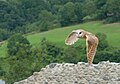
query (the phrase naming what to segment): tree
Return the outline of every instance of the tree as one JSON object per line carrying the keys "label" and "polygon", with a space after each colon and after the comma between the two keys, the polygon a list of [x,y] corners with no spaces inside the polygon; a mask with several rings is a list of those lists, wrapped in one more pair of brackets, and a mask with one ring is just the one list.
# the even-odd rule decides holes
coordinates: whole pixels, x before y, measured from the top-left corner
{"label": "tree", "polygon": [[7,84],[13,84],[15,82],[22,80],[31,75],[32,75],[32,67],[33,69],[32,65],[30,57],[29,59],[30,55],[29,55],[25,58],[24,59],[19,57],[23,57],[21,56],[25,54],[24,52],[24,54],[22,53],[23,54],[16,55],[16,58],[15,56],[13,57],[9,57],[8,59],[9,63],[8,61],[9,65],[10,63],[9,72],[4,75],[4,76],[6,83]]}
{"label": "tree", "polygon": [[96,35],[98,38],[99,39],[98,50],[103,50],[107,48],[109,46],[107,40],[106,41],[107,36],[103,33],[97,33]]}
{"label": "tree", "polygon": [[24,37],[20,34],[16,34],[12,36],[11,37],[8,41],[7,47],[8,49],[8,54],[11,56],[13,56],[17,54],[20,49],[23,49],[24,51],[29,53],[29,49],[31,48],[29,41]]}
{"label": "tree", "polygon": [[[76,63],[80,61],[85,61],[84,57],[87,57],[83,55],[85,54],[81,53],[83,54],[77,52],[79,52],[80,52],[80,49],[82,53],[82,49],[78,48],[78,49],[73,47],[73,46],[70,47],[68,47],[68,48],[64,50],[64,62],[69,63]],[[79,50],[79,51],[78,51],[78,50]]]}
{"label": "tree", "polygon": [[100,51],[96,53],[96,57],[95,58],[94,63],[99,63],[101,61],[107,61],[108,60],[112,62],[118,62],[119,63],[120,58],[119,53],[120,55],[120,49],[116,47],[116,48],[113,47],[110,51],[110,46],[108,50],[106,50]]}
{"label": "tree", "polygon": [[[48,41],[48,40],[45,39],[47,38],[43,38],[41,42],[41,47],[42,51],[41,49],[43,62],[42,63],[46,62],[47,64],[55,62],[61,62],[62,61],[63,49],[58,47],[58,46],[53,43]],[[46,61],[45,62],[45,60],[46,60]]]}
{"label": "tree", "polygon": [[12,31],[13,30],[18,26],[20,26],[24,24],[24,21],[22,17],[18,15],[20,14],[17,13],[19,13],[16,7],[17,6],[15,6],[12,4],[8,3],[4,1],[0,1],[0,12],[1,10],[0,15],[0,28],[4,28],[8,30],[8,31]]}
{"label": "tree", "polygon": [[35,67],[32,67],[32,61],[33,57],[31,56],[32,52],[31,50],[31,46],[28,40],[20,34],[16,34],[12,36],[8,41],[8,46],[7,44],[8,52],[8,56],[9,54],[8,58],[7,58],[10,65],[9,72],[5,74],[5,79],[7,83],[11,83],[9,84],[16,82],[14,81],[19,81],[31,75],[32,73],[32,69]]}
{"label": "tree", "polygon": [[113,58],[113,53],[108,51],[102,50],[104,51],[101,51],[97,52],[94,60],[94,63],[98,63],[102,61],[106,61],[108,60],[112,61],[109,59]]}
{"label": "tree", "polygon": [[40,21],[39,24],[41,28],[39,29],[42,31],[46,31],[50,29],[50,27],[52,27],[55,23],[54,22],[56,18],[55,15],[54,15],[50,12],[46,10],[42,10],[40,14],[39,13],[39,17]]}
{"label": "tree", "polygon": [[0,76],[4,76],[5,72],[1,66],[0,67]]}
{"label": "tree", "polygon": [[96,11],[96,19],[102,20],[106,18],[107,17],[107,13],[105,8],[104,7],[105,3],[106,5],[107,0],[94,0],[94,2],[96,6],[97,10]]}
{"label": "tree", "polygon": [[84,2],[83,9],[82,10],[84,15],[86,16],[90,15],[88,16],[95,14],[96,10],[96,7],[94,2],[92,1],[94,0],[87,0]]}
{"label": "tree", "polygon": [[76,21],[75,8],[75,7],[74,3],[70,2],[67,3],[62,7],[59,9],[60,21],[62,26],[68,25]]}
{"label": "tree", "polygon": [[107,13],[107,17],[106,21],[109,22],[115,22],[120,20],[120,6],[119,8],[120,4],[120,0],[107,0],[106,4],[104,5],[104,9],[105,8]]}
{"label": "tree", "polygon": [[107,0],[94,0],[94,2],[98,10],[100,9],[106,4]]}
{"label": "tree", "polygon": [[84,15],[83,16],[82,7],[83,5],[80,3],[75,3],[75,13],[77,17],[77,21],[80,22],[82,22],[82,19]]}
{"label": "tree", "polygon": [[0,41],[3,41],[9,38],[11,34],[10,32],[4,29],[0,29]]}

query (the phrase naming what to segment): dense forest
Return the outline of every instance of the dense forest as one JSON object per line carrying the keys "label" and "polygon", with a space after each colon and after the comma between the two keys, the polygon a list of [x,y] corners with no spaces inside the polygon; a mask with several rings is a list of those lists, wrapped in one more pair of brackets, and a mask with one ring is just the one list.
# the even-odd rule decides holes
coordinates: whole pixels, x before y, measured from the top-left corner
{"label": "dense forest", "polygon": [[[7,41],[7,53],[6,57],[2,58],[0,58],[0,78],[6,81],[6,84],[12,84],[17,81],[19,81],[26,78],[36,71],[40,71],[41,68],[51,63],[61,63],[65,62],[70,63],[76,63],[80,61],[82,61],[87,62],[86,51],[85,47],[83,46],[75,46],[61,47],[52,42],[51,42],[45,38],[42,39],[38,47],[33,47],[24,35],[24,34],[40,32],[51,30],[51,29],[71,25],[82,23],[87,21],[102,20],[104,24],[105,23],[109,23],[118,22],[120,21],[120,0],[0,0],[0,41],[8,40]],[[104,60],[108,60],[116,62],[120,62],[120,48],[109,45],[106,39],[107,38],[106,34],[97,32],[96,35],[99,39],[98,52],[97,50],[96,57],[93,63],[97,63]]]}
{"label": "dense forest", "polygon": [[20,33],[24,34],[38,31],[36,32],[46,31],[51,29],[60,27],[79,23],[91,20],[104,20],[105,23],[108,23],[120,21],[120,0],[0,0],[0,41],[6,40],[8,38],[12,35],[16,33]]}

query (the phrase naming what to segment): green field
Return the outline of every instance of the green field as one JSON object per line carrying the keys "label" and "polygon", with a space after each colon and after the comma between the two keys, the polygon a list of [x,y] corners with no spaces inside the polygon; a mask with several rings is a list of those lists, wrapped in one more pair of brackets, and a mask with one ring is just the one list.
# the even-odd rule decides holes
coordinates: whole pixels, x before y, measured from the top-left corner
{"label": "green field", "polygon": [[[59,28],[45,32],[33,34],[26,35],[27,38],[33,46],[34,47],[40,46],[40,42],[43,37],[45,37],[50,41],[55,42],[57,45],[65,47],[66,45],[65,46],[64,41],[66,37],[72,30],[77,29],[84,29],[91,32],[95,34],[95,33],[99,32],[104,33],[107,35],[107,40],[109,44],[109,45],[117,47],[120,47],[120,23],[104,24],[100,21],[94,21],[92,22],[88,22],[72,26],[65,27],[61,28]],[[0,51],[0,57],[4,57],[6,54],[7,49],[6,47],[6,43],[2,45],[1,44]],[[78,45],[82,45],[84,46],[83,44],[85,43],[84,40],[80,40],[74,45],[80,44]]]}

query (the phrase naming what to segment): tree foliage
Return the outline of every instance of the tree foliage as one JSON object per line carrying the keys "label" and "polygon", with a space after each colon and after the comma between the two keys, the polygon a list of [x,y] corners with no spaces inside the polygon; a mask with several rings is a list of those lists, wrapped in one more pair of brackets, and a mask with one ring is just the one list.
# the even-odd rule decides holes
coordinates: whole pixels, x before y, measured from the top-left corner
{"label": "tree foliage", "polygon": [[119,21],[120,19],[120,9],[119,4],[120,6],[120,1],[118,0],[107,0],[106,4],[104,6],[105,10],[106,8],[107,15],[106,22],[110,22],[108,23]]}
{"label": "tree foliage", "polygon": [[26,51],[24,52],[28,52],[28,50],[25,50],[28,48],[29,50],[31,46],[30,45],[29,41],[24,37],[20,34],[16,34],[12,36],[8,41],[7,47],[8,49],[8,54],[11,56],[13,56],[17,54],[18,52],[19,54],[19,50],[23,50],[22,49]]}
{"label": "tree foliage", "polygon": [[[20,33],[24,33],[22,34],[38,31],[45,31],[62,26],[64,26],[79,23],[83,22],[87,20],[105,20],[106,23],[115,22],[119,21],[120,19],[120,9],[119,4],[120,6],[120,0],[9,0],[3,1],[4,0],[0,1],[0,29],[4,29],[4,31],[8,31],[3,33],[7,34],[7,32],[13,33],[15,32]],[[3,40],[7,39],[6,36],[7,35],[3,35],[5,36]],[[32,28],[30,27],[32,24]],[[10,33],[9,36],[11,35]]]}
{"label": "tree foliage", "polygon": [[107,48],[109,46],[107,41],[106,38],[107,38],[106,34],[102,33],[97,33],[96,36],[98,37],[99,41],[98,50],[103,50]]}
{"label": "tree foliage", "polygon": [[76,18],[75,11],[75,7],[74,3],[70,2],[67,3],[62,7],[59,9],[60,19],[60,21],[63,26],[68,25],[74,22],[75,22]]}

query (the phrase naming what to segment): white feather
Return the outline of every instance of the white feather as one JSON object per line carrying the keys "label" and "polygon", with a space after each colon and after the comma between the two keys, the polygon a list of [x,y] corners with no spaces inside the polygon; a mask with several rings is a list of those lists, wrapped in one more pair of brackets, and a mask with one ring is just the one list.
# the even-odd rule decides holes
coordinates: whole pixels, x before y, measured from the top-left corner
{"label": "white feather", "polygon": [[79,34],[75,31],[71,31],[73,32],[69,34],[65,41],[65,44],[68,45],[72,45],[79,39],[77,34]]}

